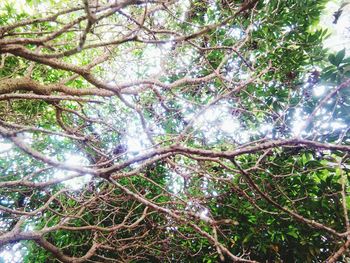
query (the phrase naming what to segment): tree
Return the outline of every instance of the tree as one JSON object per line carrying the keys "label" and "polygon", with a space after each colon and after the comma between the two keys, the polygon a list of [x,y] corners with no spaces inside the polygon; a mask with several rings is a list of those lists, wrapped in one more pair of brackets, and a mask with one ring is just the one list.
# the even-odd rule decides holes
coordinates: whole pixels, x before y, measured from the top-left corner
{"label": "tree", "polygon": [[21,260],[25,262],[261,262],[332,262],[349,260],[350,230],[348,212],[350,204],[349,191],[350,112],[349,79],[350,58],[346,58],[345,49],[333,55],[322,48],[322,40],[327,37],[327,31],[315,28],[326,1],[307,0],[267,1],[155,0],[87,0],[75,2],[61,0],[27,1],[24,7],[13,1],[3,2],[0,20],[0,131],[1,137],[0,174],[0,246],[6,249],[19,244],[23,251]]}

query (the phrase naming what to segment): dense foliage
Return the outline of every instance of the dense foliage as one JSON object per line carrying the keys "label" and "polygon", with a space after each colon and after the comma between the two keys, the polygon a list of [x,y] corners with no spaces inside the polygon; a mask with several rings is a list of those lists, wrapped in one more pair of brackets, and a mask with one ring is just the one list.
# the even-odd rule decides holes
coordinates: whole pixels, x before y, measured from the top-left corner
{"label": "dense foliage", "polygon": [[17,262],[320,262],[350,261],[349,187],[350,153],[350,60],[344,50],[334,54],[321,47],[328,31],[317,27],[320,14],[327,1],[313,0],[193,0],[187,1],[165,0],[85,0],[81,1],[49,0],[8,1],[0,4],[0,185],[0,245],[3,251],[18,251]]}

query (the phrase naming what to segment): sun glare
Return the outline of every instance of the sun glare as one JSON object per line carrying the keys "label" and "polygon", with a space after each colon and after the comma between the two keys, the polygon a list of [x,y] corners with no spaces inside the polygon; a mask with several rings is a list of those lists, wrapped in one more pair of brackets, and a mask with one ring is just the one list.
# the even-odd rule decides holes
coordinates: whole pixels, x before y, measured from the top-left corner
{"label": "sun glare", "polygon": [[11,148],[12,150],[13,144],[9,143],[0,142],[0,154],[8,152]]}
{"label": "sun glare", "polygon": [[[92,179],[92,175],[86,174],[82,176],[75,172],[68,171],[62,170],[57,170],[54,174],[54,178],[59,179],[63,179],[77,176],[75,178],[63,181],[64,186],[74,191],[80,190],[83,186],[87,184]],[[74,154],[68,153],[66,154],[65,155],[65,164],[74,165],[74,166],[87,164],[87,160],[81,156]]]}
{"label": "sun glare", "polygon": [[326,87],[322,85],[316,85],[313,90],[313,92],[316,97],[320,97],[321,96],[325,93],[326,89]]}
{"label": "sun glare", "polygon": [[22,255],[24,252],[25,248],[20,245],[22,244],[18,243],[12,246],[4,247],[2,251],[0,251],[0,262],[7,263],[18,263],[22,262]]}

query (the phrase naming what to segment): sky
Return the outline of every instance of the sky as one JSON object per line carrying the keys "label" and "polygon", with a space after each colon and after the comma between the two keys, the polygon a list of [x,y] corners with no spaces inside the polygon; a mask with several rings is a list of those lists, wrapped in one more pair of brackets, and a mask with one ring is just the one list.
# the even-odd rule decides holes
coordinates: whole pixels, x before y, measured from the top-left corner
{"label": "sky", "polygon": [[[320,26],[328,29],[331,35],[328,39],[325,40],[324,45],[327,49],[328,48],[333,51],[339,51],[346,47],[347,53],[350,52],[350,4],[350,0],[345,1],[343,0],[339,0],[335,1],[330,1],[327,5],[325,11],[324,11],[320,21]],[[341,15],[336,24],[333,23],[334,19],[333,15],[339,8],[343,4],[348,2],[349,4],[344,7]]]}

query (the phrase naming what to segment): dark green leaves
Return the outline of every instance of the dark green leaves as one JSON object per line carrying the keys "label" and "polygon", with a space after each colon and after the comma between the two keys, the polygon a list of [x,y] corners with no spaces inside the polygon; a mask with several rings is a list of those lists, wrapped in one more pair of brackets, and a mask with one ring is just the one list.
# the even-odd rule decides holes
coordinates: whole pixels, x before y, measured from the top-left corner
{"label": "dark green leaves", "polygon": [[330,54],[328,58],[330,63],[337,67],[341,64],[345,56],[345,48],[343,49],[336,54],[334,55],[335,54]]}

